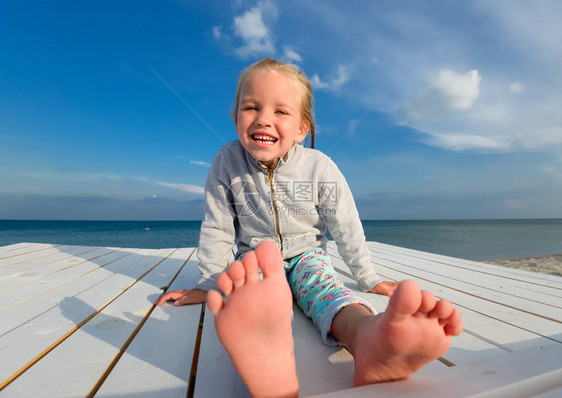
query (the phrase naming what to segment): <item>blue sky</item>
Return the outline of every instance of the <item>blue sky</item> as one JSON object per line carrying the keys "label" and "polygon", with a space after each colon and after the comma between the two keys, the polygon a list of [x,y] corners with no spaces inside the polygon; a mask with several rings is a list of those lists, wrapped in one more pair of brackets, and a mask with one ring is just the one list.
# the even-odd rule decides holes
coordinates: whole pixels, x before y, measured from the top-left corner
{"label": "blue sky", "polygon": [[316,99],[317,147],[334,159],[348,180],[363,219],[404,219],[562,217],[562,26],[559,22],[562,4],[555,1],[456,1],[347,1],[206,1],[136,1],[56,2],[22,1],[3,4],[0,19],[0,180],[0,219],[201,219],[204,181],[215,153],[224,143],[237,138],[229,115],[240,69],[268,55],[297,64],[312,80]]}

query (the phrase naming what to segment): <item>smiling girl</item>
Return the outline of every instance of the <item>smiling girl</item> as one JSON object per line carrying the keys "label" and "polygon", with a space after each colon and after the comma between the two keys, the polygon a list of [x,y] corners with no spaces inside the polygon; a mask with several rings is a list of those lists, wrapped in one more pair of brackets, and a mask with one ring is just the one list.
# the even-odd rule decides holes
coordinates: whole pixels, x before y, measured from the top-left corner
{"label": "smiling girl", "polygon": [[[443,354],[449,346],[451,336],[461,333],[460,313],[446,300],[437,301],[431,293],[422,291],[411,281],[399,283],[383,281],[373,269],[361,222],[349,187],[334,162],[320,151],[300,145],[310,132],[312,147],[314,142],[313,98],[310,80],[294,66],[267,58],[248,67],[239,79],[233,114],[238,139],[221,148],[214,160],[205,187],[205,218],[202,224],[198,252],[201,275],[196,289],[172,291],[162,295],[157,302],[160,306],[171,298],[176,306],[207,301],[209,309],[215,314],[217,333],[253,396],[291,396],[298,393],[291,328],[292,296],[317,328],[326,344],[346,346],[355,358],[354,386],[402,378]],[[326,250],[328,229],[341,256],[363,291],[392,296],[387,312],[377,315],[369,302],[355,295],[338,279]],[[237,247],[236,259],[225,272],[235,243]],[[226,303],[217,291],[216,286],[226,297]]]}

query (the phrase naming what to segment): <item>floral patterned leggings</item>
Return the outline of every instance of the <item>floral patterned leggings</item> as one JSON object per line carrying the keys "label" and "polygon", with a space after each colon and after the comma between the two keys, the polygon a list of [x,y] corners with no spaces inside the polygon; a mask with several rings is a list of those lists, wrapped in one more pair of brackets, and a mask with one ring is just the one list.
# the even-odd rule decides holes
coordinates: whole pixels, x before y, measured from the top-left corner
{"label": "floral patterned leggings", "polygon": [[316,248],[291,259],[285,260],[284,265],[288,281],[296,301],[307,317],[311,318],[315,326],[320,332],[325,343],[332,346],[340,345],[338,341],[330,335],[331,324],[335,315],[345,306],[352,304],[362,304],[374,314],[377,314],[369,302],[359,297],[353,296],[352,292],[344,286],[342,282],[337,280],[337,276],[330,257],[322,248]]}

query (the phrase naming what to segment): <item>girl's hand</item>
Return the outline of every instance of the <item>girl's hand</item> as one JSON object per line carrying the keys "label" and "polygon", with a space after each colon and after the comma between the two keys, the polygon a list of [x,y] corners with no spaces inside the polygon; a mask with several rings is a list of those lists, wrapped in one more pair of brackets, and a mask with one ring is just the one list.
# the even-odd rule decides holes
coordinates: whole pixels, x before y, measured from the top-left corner
{"label": "girl's hand", "polygon": [[399,284],[398,282],[383,281],[375,285],[369,292],[371,293],[375,293],[384,295],[388,296],[392,296],[393,293],[397,288]]}
{"label": "girl's hand", "polygon": [[164,304],[169,300],[175,300],[173,304],[176,306],[179,306],[193,304],[198,304],[206,302],[207,292],[199,289],[193,289],[187,290],[181,289],[168,292],[163,294],[158,298],[154,304],[160,306]]}

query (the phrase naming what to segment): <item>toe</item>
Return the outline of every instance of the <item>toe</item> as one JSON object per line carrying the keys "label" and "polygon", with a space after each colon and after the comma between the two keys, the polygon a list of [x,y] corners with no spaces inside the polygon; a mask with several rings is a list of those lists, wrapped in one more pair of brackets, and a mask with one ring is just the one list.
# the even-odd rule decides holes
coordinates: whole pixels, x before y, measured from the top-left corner
{"label": "toe", "polygon": [[437,318],[441,320],[445,320],[450,317],[453,312],[453,308],[451,303],[447,300],[443,299],[436,303],[435,307],[429,314],[429,316],[433,318]]}
{"label": "toe", "polygon": [[211,312],[215,315],[221,310],[224,305],[223,299],[220,293],[214,290],[212,290],[208,292],[207,297],[207,305]]}
{"label": "toe", "polygon": [[260,242],[256,248],[256,254],[260,269],[262,270],[264,277],[271,275],[275,275],[280,273],[284,274],[283,261],[281,253],[277,247],[274,242],[268,241]]}
{"label": "toe", "polygon": [[422,299],[420,306],[418,310],[424,313],[428,313],[433,310],[436,304],[436,299],[432,292],[426,291],[421,291]]}
{"label": "toe", "polygon": [[406,280],[401,282],[396,290],[391,297],[386,312],[390,312],[393,316],[409,316],[417,312],[420,307],[422,300],[422,294],[420,289],[416,283],[410,280]]}
{"label": "toe", "polygon": [[239,261],[234,261],[229,267],[227,272],[234,285],[234,289],[241,287],[245,282],[245,269],[243,264]]}
{"label": "toe", "polygon": [[229,276],[228,274],[223,272],[218,276],[217,281],[217,286],[224,294],[228,296],[233,290],[233,284],[232,280]]}
{"label": "toe", "polygon": [[447,319],[447,323],[444,328],[445,334],[453,336],[457,336],[461,333],[463,329],[463,325],[461,320],[461,316],[460,312],[456,309],[454,309],[450,317]]}
{"label": "toe", "polygon": [[251,282],[259,281],[258,262],[255,252],[247,252],[244,256],[242,261],[245,269],[245,277],[246,281]]}

